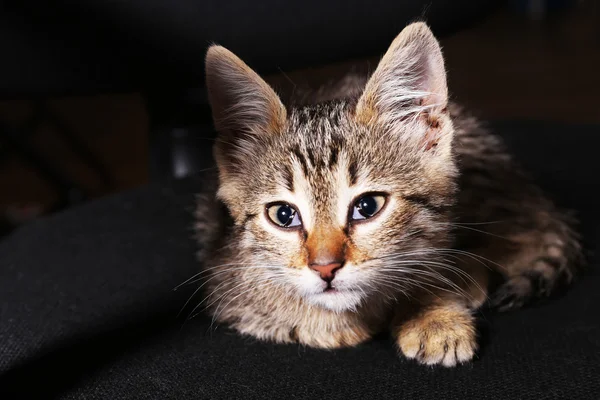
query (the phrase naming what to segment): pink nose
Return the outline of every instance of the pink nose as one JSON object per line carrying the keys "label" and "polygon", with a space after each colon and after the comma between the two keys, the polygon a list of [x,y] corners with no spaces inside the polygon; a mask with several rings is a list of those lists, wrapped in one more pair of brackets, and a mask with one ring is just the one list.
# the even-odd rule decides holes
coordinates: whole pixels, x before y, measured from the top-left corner
{"label": "pink nose", "polygon": [[337,271],[342,268],[342,263],[330,263],[325,265],[311,264],[310,267],[313,270],[319,273],[320,277],[327,282],[331,282],[333,279]]}

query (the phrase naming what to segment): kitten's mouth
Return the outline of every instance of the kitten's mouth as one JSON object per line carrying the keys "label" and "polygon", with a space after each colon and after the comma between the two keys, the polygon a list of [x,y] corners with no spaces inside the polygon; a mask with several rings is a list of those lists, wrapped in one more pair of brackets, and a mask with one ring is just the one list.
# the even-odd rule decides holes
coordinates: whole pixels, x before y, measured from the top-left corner
{"label": "kitten's mouth", "polygon": [[350,288],[337,288],[329,285],[321,291],[313,294],[307,297],[308,302],[312,304],[317,305],[326,309],[338,312],[350,310],[356,310],[356,307],[361,303],[362,295],[360,291],[356,291]]}
{"label": "kitten's mouth", "polygon": [[354,290],[349,288],[339,288],[331,285],[331,283],[328,283],[327,287],[319,294],[328,294],[332,295],[337,294],[350,293],[354,292]]}

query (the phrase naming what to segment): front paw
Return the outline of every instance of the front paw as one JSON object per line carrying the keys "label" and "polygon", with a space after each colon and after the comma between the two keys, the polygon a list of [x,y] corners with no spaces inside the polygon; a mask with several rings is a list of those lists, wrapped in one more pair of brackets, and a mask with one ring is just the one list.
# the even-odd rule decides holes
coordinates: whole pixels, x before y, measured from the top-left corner
{"label": "front paw", "polygon": [[441,365],[451,367],[464,362],[471,361],[477,349],[476,334],[473,316],[465,309],[440,307],[424,311],[415,317],[402,324],[398,332],[397,341],[399,348],[408,359],[416,359],[419,363],[429,365]]}

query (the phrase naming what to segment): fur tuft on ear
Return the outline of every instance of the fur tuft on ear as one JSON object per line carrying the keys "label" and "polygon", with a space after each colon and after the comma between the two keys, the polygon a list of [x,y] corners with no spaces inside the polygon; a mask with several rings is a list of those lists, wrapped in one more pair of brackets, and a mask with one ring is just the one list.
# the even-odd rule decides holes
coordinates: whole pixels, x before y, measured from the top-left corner
{"label": "fur tuft on ear", "polygon": [[[448,101],[448,95],[444,62],[440,46],[426,23],[418,22],[407,26],[394,40],[366,85],[365,89],[357,104],[356,111],[356,119],[364,123],[379,123],[392,128],[397,124],[413,118],[422,120],[431,126],[434,130],[439,128],[439,121],[435,118],[435,114],[445,114]],[[435,132],[427,132],[428,138],[424,139],[426,149],[435,145]]]}
{"label": "fur tuft on ear", "polygon": [[219,134],[215,149],[216,160],[222,175],[225,174],[225,169],[235,164],[234,158],[250,155],[252,143],[262,135],[274,134],[282,130],[286,121],[286,110],[276,93],[261,77],[230,51],[221,46],[213,45],[208,49],[206,57],[206,81],[213,117],[214,124]]}

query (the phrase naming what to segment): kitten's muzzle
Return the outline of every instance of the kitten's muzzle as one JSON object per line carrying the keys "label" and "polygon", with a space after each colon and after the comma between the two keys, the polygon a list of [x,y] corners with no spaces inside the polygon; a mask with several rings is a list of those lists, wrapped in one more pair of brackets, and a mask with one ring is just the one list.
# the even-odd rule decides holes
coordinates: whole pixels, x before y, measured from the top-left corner
{"label": "kitten's muzzle", "polygon": [[334,279],[336,272],[342,268],[343,264],[340,262],[329,263],[324,265],[316,264],[310,264],[309,267],[313,270],[319,274],[319,275],[325,282],[330,283]]}

